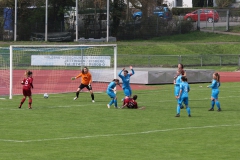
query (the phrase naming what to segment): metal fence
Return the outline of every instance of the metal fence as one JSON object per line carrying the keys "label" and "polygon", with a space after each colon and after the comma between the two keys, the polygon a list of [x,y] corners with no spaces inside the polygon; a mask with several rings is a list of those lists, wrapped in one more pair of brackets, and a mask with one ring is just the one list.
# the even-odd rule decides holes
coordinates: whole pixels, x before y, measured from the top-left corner
{"label": "metal fence", "polygon": [[[157,15],[151,14],[147,17],[143,15],[143,17],[139,19],[133,19],[131,18],[127,20],[121,18],[118,28],[113,28],[112,20],[110,20],[110,30],[109,36],[114,36],[118,40],[141,39],[147,39],[155,37],[160,37],[165,35],[182,34],[199,28],[204,29],[211,31],[229,31],[230,27],[240,26],[240,11],[235,9],[224,10],[220,9],[216,9],[219,15],[219,19],[218,22],[209,22],[207,17],[205,21],[200,21],[200,25],[196,22],[192,22],[184,20],[185,14],[181,15],[173,15],[171,19],[165,19]],[[99,16],[104,18],[97,18],[92,15],[85,14],[81,14],[78,23],[78,31],[79,38],[97,38],[106,37],[107,33],[106,32],[106,16]],[[18,17],[17,32],[17,40],[33,40],[38,39],[44,40],[43,34],[45,30],[45,26],[44,17],[40,20],[35,20],[29,16],[32,14],[30,14],[23,18]],[[59,36],[56,33],[52,38],[49,34],[48,38],[57,39],[58,36],[64,39],[67,39],[62,36],[61,32],[69,32],[65,35],[73,37],[67,40],[72,42],[75,38],[76,22],[73,17],[67,17],[57,22],[52,21],[54,20],[49,20],[48,25],[48,33],[52,32],[59,33]],[[0,8],[0,39],[5,41],[9,40],[13,40],[13,29],[14,21],[13,23],[14,14],[12,13],[7,15],[8,20],[6,21],[6,12],[4,12],[4,8]],[[6,22],[13,26],[6,28]],[[26,20],[31,19],[28,21]]]}
{"label": "metal fence", "polygon": [[180,63],[184,64],[186,66],[193,67],[214,66],[240,66],[240,55],[215,55],[217,54],[211,55],[127,55],[123,54],[119,55],[118,53],[118,67],[126,66],[131,65],[138,67],[176,67],[177,64]]}
{"label": "metal fence", "polygon": [[[179,18],[179,16],[174,16],[170,19],[166,19],[153,14],[148,16],[144,16],[140,19],[135,19],[131,18],[127,20],[125,19],[121,19],[118,28],[114,28],[113,25],[112,18],[110,21],[109,36],[115,37],[119,40],[130,39],[143,39],[162,36],[165,35],[179,34],[188,32],[197,28],[194,23],[186,22]],[[48,32],[58,32],[59,34],[62,32],[66,32],[70,33],[72,37],[72,41],[75,39],[76,23],[78,20],[78,32],[79,38],[97,38],[106,37],[107,33],[106,32],[106,16],[99,16],[105,13],[97,15],[98,17],[94,17],[93,14],[83,14],[79,15],[79,19],[77,20],[74,17],[70,16],[56,22],[49,19],[48,24]],[[35,13],[37,9],[29,11],[31,13],[23,15],[26,17],[18,17],[17,26],[17,40],[28,40],[39,39],[39,37],[44,40],[46,38],[42,37],[45,30],[45,22],[43,17],[38,17],[38,19],[29,16]],[[5,41],[9,40],[13,40],[13,35],[14,31],[7,28],[3,26],[6,24],[6,18],[9,18],[7,22],[12,25],[11,28],[13,28],[14,22],[14,11],[15,10],[11,9],[11,14],[7,14],[2,11],[6,8],[0,8],[0,39]]]}
{"label": "metal fence", "polygon": [[[124,67],[132,65],[136,67],[163,67],[167,68],[176,67],[177,64],[180,63],[184,64],[185,66],[192,67],[215,66],[240,66],[240,54],[222,54],[192,55],[146,55],[118,54],[117,57],[117,63],[118,67]],[[9,61],[9,48],[7,47],[0,47],[0,67],[3,68],[5,67],[8,68],[10,62]]]}
{"label": "metal fence", "polygon": [[229,31],[234,29],[234,27],[239,27],[240,25],[240,10],[232,9],[216,9],[217,12],[219,16],[219,20],[218,21],[214,21],[211,23],[209,23],[207,17],[205,21],[201,21],[199,25],[200,29],[203,29],[211,31],[223,31],[221,32]]}

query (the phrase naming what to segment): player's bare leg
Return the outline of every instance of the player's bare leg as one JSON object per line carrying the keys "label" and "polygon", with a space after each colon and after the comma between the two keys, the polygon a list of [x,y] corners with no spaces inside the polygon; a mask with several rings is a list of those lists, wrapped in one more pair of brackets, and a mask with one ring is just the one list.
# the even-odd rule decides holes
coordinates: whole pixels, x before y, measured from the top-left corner
{"label": "player's bare leg", "polygon": [[26,100],[26,96],[25,95],[22,99],[18,108],[21,109],[22,105],[25,101]]}
{"label": "player's bare leg", "polygon": [[33,97],[29,96],[29,104],[28,108],[31,109],[33,108],[31,106],[32,102],[32,98]]}
{"label": "player's bare leg", "polygon": [[94,103],[95,102],[94,99],[94,95],[92,90],[89,90],[90,94],[91,94],[92,102]]}
{"label": "player's bare leg", "polygon": [[76,98],[75,96],[74,100],[78,99],[79,95],[80,90],[81,92],[80,88],[78,88],[76,94]]}

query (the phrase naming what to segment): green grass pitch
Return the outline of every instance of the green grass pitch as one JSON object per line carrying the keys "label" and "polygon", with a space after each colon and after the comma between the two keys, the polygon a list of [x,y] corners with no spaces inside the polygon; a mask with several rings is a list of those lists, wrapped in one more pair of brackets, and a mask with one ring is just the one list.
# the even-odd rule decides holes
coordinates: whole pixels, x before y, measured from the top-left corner
{"label": "green grass pitch", "polygon": [[[239,105],[240,91],[240,83],[222,83],[220,90],[219,99],[222,108],[222,112],[212,111],[207,111],[210,107],[210,101],[211,89],[207,88],[207,83],[201,84],[190,84],[191,90],[189,94],[189,106],[191,107],[192,117],[188,117],[185,109],[181,109],[181,117],[176,118],[176,101],[173,95],[173,85],[154,85],[154,90],[133,90],[133,94],[138,94],[138,106],[145,106],[146,110],[116,109],[113,107],[109,110],[106,105],[110,99],[106,93],[95,93],[95,103],[91,102],[90,93],[80,93],[80,98],[73,102],[75,93],[61,94],[50,94],[48,99],[44,99],[42,95],[33,95],[33,110],[28,109],[26,100],[21,110],[17,108],[19,104],[22,96],[14,96],[12,100],[6,99],[0,99],[0,156],[0,160],[12,160],[16,159],[27,160],[114,160],[171,160],[175,159],[182,160],[235,160],[239,159],[240,137],[240,109]],[[121,106],[123,95],[123,91],[118,91],[118,105]]]}

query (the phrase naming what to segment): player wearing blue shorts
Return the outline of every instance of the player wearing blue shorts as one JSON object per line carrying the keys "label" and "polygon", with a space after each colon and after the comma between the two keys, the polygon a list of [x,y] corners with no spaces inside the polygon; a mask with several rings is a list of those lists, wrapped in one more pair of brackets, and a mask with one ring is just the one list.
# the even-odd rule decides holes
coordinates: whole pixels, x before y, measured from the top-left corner
{"label": "player wearing blue shorts", "polygon": [[[173,81],[174,85],[174,95],[178,102],[177,96],[178,97],[179,96],[180,86],[180,85],[182,82],[181,81],[182,75],[180,71],[181,70],[177,70],[177,74],[174,78],[174,83]],[[180,107],[182,110],[184,108],[182,104]]]}
{"label": "player wearing blue shorts", "polygon": [[185,77],[181,77],[182,83],[180,85],[180,91],[178,97],[177,96],[178,100],[177,111],[176,117],[180,117],[180,107],[183,102],[186,106],[186,110],[188,114],[188,117],[191,117],[191,113],[190,108],[188,105],[188,93],[190,90],[189,84],[187,82],[187,78]]}
{"label": "player wearing blue shorts", "polygon": [[119,83],[119,79],[115,79],[111,82],[110,83],[107,88],[107,91],[106,91],[108,95],[111,99],[111,100],[107,105],[108,108],[110,108],[110,106],[114,103],[115,108],[118,108],[117,103],[117,97],[115,92],[116,90],[116,85],[120,85]]}
{"label": "player wearing blue shorts", "polygon": [[220,85],[220,75],[218,73],[214,73],[213,76],[212,84],[206,87],[211,88],[212,88],[211,101],[211,109],[210,107],[209,111],[214,111],[214,106],[216,103],[216,105],[218,109],[217,111],[221,111],[220,104],[218,100],[219,89]]}
{"label": "player wearing blue shorts", "polygon": [[[134,71],[132,66],[130,66],[130,68],[132,72],[132,73],[129,74],[127,70],[126,71],[124,67],[121,71],[120,71],[118,75],[122,80],[122,88],[126,97],[131,97],[132,93],[132,91],[130,85],[130,78],[133,74],[134,76]],[[122,72],[124,72],[123,74],[122,76]]]}

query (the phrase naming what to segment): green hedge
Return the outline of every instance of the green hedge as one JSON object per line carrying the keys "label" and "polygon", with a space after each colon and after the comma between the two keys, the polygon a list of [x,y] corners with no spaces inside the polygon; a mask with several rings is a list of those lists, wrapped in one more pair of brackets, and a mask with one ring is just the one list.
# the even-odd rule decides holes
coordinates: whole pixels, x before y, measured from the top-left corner
{"label": "green hedge", "polygon": [[201,8],[199,7],[195,7],[191,8],[172,8],[172,11],[173,15],[184,15],[191,12],[196,10]]}

